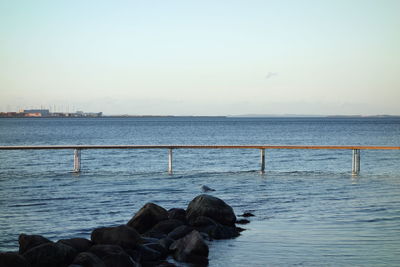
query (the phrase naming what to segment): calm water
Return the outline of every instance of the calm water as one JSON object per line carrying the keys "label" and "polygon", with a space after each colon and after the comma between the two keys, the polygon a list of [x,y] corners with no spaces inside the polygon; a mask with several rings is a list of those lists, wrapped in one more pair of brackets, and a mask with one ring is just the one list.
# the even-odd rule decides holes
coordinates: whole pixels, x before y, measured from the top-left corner
{"label": "calm water", "polygon": [[[89,238],[92,228],[126,223],[139,208],[147,202],[154,202],[167,208],[186,207],[189,201],[200,193],[200,186],[204,184],[216,189],[214,195],[223,199],[234,208],[237,214],[250,209],[256,215],[241,236],[233,240],[215,241],[210,244],[210,266],[400,266],[400,151],[361,151],[361,175],[356,178],[351,177],[351,151],[333,150],[282,150],[266,151],[266,175],[259,175],[259,150],[174,150],[174,175],[167,175],[167,150],[99,150],[82,152],[82,173],[78,176],[71,173],[73,152],[67,151],[0,151],[0,251],[18,249],[18,233],[40,234],[54,240],[79,236]],[[158,118],[100,119],[0,119],[0,145],[119,144],[259,144],[338,145],[400,145],[400,119],[276,118]]]}

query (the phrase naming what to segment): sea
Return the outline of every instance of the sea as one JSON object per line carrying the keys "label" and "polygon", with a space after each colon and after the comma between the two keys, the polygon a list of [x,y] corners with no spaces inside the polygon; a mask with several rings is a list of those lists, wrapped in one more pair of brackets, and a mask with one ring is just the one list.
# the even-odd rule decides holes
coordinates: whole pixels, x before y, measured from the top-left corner
{"label": "sea", "polygon": [[[265,174],[260,173],[260,151],[256,149],[177,149],[173,151],[173,174],[168,174],[168,149],[131,150],[82,150],[82,172],[78,174],[73,173],[73,150],[0,150],[0,251],[18,251],[18,235],[22,233],[43,235],[53,241],[75,237],[90,238],[91,231],[98,227],[125,224],[145,203],[152,202],[167,208],[185,208],[192,199],[201,193],[202,184],[215,189],[211,194],[222,199],[233,208],[237,216],[248,211],[254,214],[249,223],[243,226],[246,230],[238,238],[210,242],[209,266],[400,266],[400,150],[361,150],[361,172],[357,177],[351,174],[352,150],[265,150]],[[400,146],[400,118],[392,117],[300,117],[246,118],[224,117],[139,117],[135,118],[30,118],[0,119],[0,145],[218,145],[359,145]]]}

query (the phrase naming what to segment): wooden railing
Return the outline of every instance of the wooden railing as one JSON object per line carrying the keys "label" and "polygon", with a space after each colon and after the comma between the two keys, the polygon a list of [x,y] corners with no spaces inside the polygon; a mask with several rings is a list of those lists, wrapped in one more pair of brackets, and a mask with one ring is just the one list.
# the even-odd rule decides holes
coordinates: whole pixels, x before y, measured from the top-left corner
{"label": "wooden railing", "polygon": [[327,149],[342,150],[344,149],[353,151],[352,162],[352,174],[357,176],[360,172],[360,150],[400,150],[400,146],[322,146],[300,145],[50,145],[42,146],[38,146],[0,146],[0,150],[52,150],[56,149],[67,150],[69,149],[74,150],[74,165],[73,172],[78,173],[81,171],[81,150],[100,149],[168,149],[168,172],[172,175],[173,167],[173,149],[260,149],[260,172],[265,173],[265,149],[316,149],[323,150]]}

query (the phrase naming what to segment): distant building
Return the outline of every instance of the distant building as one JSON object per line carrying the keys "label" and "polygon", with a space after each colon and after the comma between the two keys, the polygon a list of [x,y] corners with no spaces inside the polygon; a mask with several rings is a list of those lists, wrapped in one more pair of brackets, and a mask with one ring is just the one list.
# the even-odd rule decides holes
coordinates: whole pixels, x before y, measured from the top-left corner
{"label": "distant building", "polygon": [[12,112],[0,112],[0,117],[7,117],[11,118],[16,117],[22,117],[23,115],[22,113]]}
{"label": "distant building", "polygon": [[74,113],[72,111],[71,113],[67,112],[68,113],[62,112],[51,112],[47,109],[22,109],[18,111],[20,112],[0,112],[0,117],[4,118],[5,117],[13,118],[16,117],[102,117],[102,112],[88,112],[78,111]]}
{"label": "distant building", "polygon": [[42,114],[40,112],[36,112],[34,113],[24,113],[24,116],[27,117],[42,117]]}
{"label": "distant building", "polygon": [[23,110],[23,114],[24,113],[26,117],[45,117],[50,116],[50,113],[48,109],[31,109],[29,110]]}
{"label": "distant building", "polygon": [[90,112],[76,111],[76,113],[72,114],[72,116],[79,117],[100,117],[102,116],[102,112]]}

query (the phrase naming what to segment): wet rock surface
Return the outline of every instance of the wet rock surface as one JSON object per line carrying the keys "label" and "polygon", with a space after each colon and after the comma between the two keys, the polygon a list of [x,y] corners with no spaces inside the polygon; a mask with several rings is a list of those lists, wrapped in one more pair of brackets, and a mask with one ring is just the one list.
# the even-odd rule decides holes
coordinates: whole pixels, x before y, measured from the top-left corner
{"label": "wet rock surface", "polygon": [[72,262],[77,254],[76,250],[69,246],[61,243],[45,243],[30,249],[23,254],[22,255],[29,263],[31,267],[59,267],[68,266],[68,264]]}
{"label": "wet rock surface", "polygon": [[0,266],[3,267],[28,267],[30,266],[26,259],[22,256],[17,253],[10,252],[6,252],[4,253],[0,253]]}
{"label": "wet rock surface", "polygon": [[104,227],[98,228],[93,231],[91,235],[91,239],[94,244],[109,244],[118,245],[124,248],[133,248],[137,246],[141,240],[141,237],[138,232],[134,229],[125,225],[121,225],[116,227]]}
{"label": "wet rock surface", "polygon": [[149,230],[155,225],[161,221],[166,220],[167,220],[169,215],[167,211],[164,208],[157,205],[153,203],[147,203],[147,204],[143,206],[127,224],[130,227],[134,228],[141,234],[142,234]]}
{"label": "wet rock surface", "polygon": [[48,239],[42,236],[38,235],[34,235],[20,234],[19,237],[18,242],[19,240],[19,253],[22,254],[26,252],[28,250],[36,246],[46,243],[50,243],[52,242]]}
{"label": "wet rock surface", "polygon": [[173,256],[175,260],[182,262],[186,262],[203,265],[208,265],[208,259],[209,249],[202,236],[198,231],[194,230],[191,233],[180,239],[176,241],[171,245],[171,249],[173,252]]}
{"label": "wet rock surface", "polygon": [[[175,261],[188,263],[198,266],[208,266],[209,240],[235,238],[244,229],[236,227],[235,223],[248,223],[248,220],[237,220],[232,208],[222,200],[213,196],[202,194],[193,199],[189,204],[186,210],[181,208],[174,208],[167,210],[153,203],[147,203],[124,225],[97,228],[92,231],[90,239],[78,238],[63,239],[53,242],[43,236],[22,234],[19,237],[19,252],[0,252],[0,267],[6,266],[11,267],[17,266],[26,267],[109,267],[176,266],[169,261],[172,257]],[[242,217],[248,217],[246,213]]]}
{"label": "wet rock surface", "polygon": [[205,216],[210,218],[223,225],[234,226],[236,221],[236,217],[232,208],[232,207],[227,204],[222,200],[216,197],[207,194],[203,194],[194,198],[189,204],[186,210],[187,215],[186,216],[188,221],[190,222],[200,216]]}

